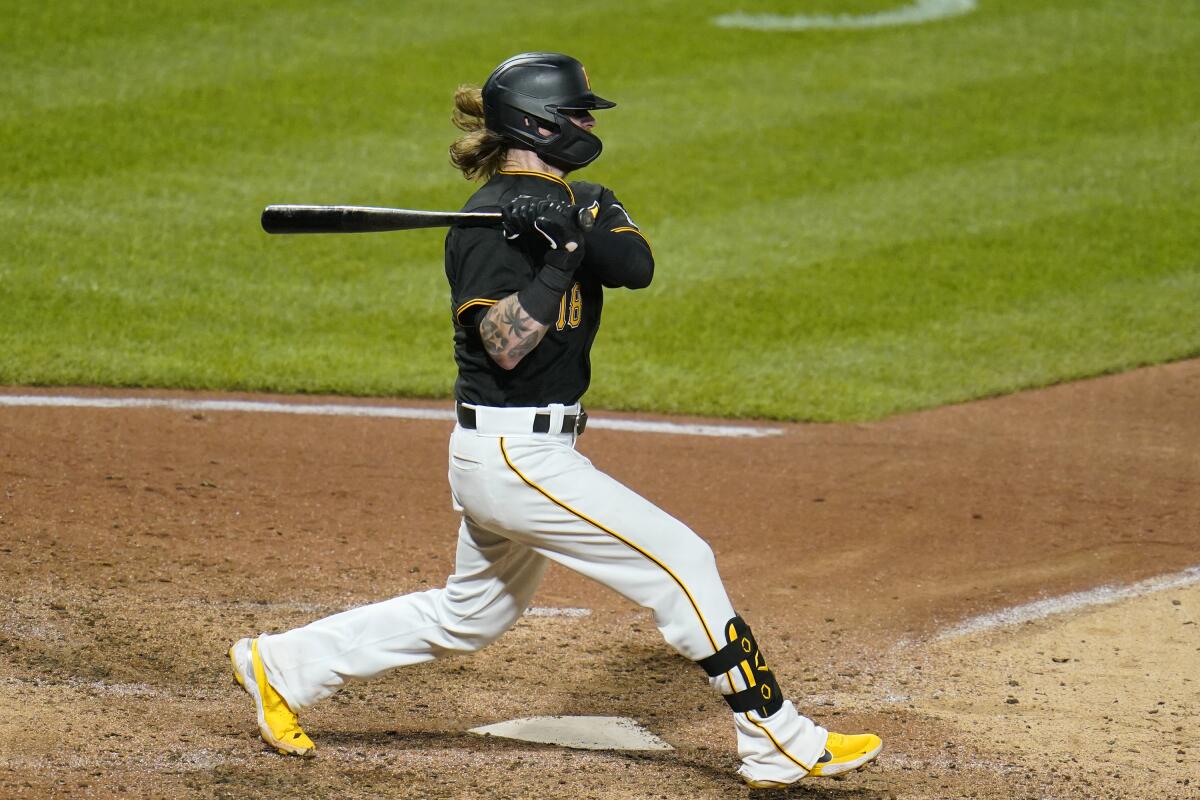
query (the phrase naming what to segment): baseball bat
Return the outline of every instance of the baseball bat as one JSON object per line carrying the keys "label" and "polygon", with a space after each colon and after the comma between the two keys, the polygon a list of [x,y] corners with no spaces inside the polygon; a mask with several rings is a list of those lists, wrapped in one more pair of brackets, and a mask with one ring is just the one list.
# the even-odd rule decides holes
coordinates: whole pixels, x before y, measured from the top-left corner
{"label": "baseball bat", "polygon": [[[330,233],[352,233],[409,230],[469,224],[484,225],[499,225],[503,216],[498,212],[449,212],[373,207],[328,205],[268,205],[262,213],[261,222],[264,231],[273,234]],[[583,230],[591,230],[595,217],[592,208],[572,206],[578,223]]]}

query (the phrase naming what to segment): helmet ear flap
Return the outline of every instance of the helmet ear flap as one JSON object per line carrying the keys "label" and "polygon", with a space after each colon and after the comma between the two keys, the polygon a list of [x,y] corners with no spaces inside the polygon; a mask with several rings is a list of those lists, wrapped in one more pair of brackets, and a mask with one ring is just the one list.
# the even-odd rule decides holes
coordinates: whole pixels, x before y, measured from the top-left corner
{"label": "helmet ear flap", "polygon": [[[530,137],[538,139],[545,142],[552,142],[561,132],[562,128],[558,123],[524,114],[522,121],[524,127]],[[543,134],[542,130],[549,131],[549,134]]]}
{"label": "helmet ear flap", "polygon": [[[497,131],[506,137],[513,144],[523,147],[535,147],[552,142],[557,137],[561,130],[560,126],[554,122],[548,121],[513,106],[505,105],[499,109]],[[550,131],[549,135],[542,134],[542,130]]]}

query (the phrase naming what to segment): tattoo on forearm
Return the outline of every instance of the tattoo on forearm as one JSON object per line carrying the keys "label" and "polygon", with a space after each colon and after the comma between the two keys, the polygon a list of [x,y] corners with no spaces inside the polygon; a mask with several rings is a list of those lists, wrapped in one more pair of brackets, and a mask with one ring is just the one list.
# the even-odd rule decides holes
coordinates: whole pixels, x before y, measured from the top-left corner
{"label": "tattoo on forearm", "polygon": [[518,361],[534,349],[545,335],[547,328],[529,316],[520,305],[516,293],[495,304],[485,315],[479,327],[482,340],[488,354],[494,358],[504,358]]}
{"label": "tattoo on forearm", "polygon": [[509,351],[510,357],[517,359],[522,358],[534,349],[540,342],[541,336],[531,336],[519,342],[515,343]]}
{"label": "tattoo on forearm", "polygon": [[504,302],[502,313],[502,323],[507,325],[511,336],[515,339],[522,339],[528,333],[528,323],[532,321],[516,301],[512,298],[513,302]]}
{"label": "tattoo on forearm", "polygon": [[489,354],[495,355],[504,352],[508,347],[508,340],[502,333],[498,325],[489,316],[484,317],[480,324],[480,332],[485,348]]}

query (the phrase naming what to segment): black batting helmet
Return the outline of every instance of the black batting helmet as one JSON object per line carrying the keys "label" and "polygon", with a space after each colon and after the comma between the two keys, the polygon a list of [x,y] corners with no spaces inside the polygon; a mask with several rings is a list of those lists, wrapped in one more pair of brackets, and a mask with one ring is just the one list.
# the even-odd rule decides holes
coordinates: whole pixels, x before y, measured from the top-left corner
{"label": "black batting helmet", "polygon": [[[534,151],[548,164],[567,171],[584,167],[600,155],[603,146],[598,137],[570,121],[563,112],[586,111],[615,107],[614,103],[599,97],[592,92],[586,71],[578,60],[559,53],[534,52],[519,54],[506,60],[495,69],[484,84],[482,91],[486,127],[513,145]],[[550,131],[549,135],[540,134],[539,127]]]}

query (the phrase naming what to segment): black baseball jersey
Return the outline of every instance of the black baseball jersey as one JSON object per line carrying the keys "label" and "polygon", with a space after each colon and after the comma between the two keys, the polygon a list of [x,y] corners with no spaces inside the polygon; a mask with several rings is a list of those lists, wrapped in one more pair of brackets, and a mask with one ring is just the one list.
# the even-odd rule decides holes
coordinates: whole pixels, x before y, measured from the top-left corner
{"label": "black baseball jersey", "polygon": [[465,204],[463,211],[495,211],[518,195],[544,196],[586,206],[594,200],[601,204],[595,227],[585,238],[585,256],[572,285],[560,303],[557,321],[552,321],[542,341],[511,370],[504,370],[487,355],[479,331],[479,321],[493,304],[530,284],[543,263],[547,245],[543,237],[527,234],[508,240],[499,227],[453,227],[445,241],[445,268],[451,291],[455,352],[459,373],[455,390],[457,399],[470,404],[501,407],[542,406],[552,403],[575,404],[587,390],[591,376],[590,350],[600,324],[604,286],[638,288],[649,284],[654,269],[650,246],[611,191],[597,184],[565,181],[541,172],[500,171],[481,187]]}

